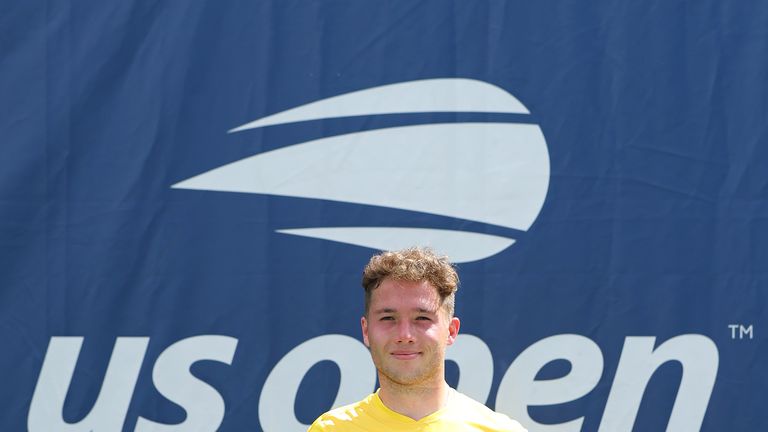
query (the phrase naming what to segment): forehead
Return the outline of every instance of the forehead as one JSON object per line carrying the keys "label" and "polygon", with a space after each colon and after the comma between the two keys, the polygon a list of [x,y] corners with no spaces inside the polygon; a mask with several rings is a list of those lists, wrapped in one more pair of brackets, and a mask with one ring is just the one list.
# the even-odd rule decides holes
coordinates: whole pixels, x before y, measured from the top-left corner
{"label": "forehead", "polygon": [[440,303],[440,299],[436,288],[427,281],[414,281],[398,280],[386,278],[381,283],[371,294],[371,305],[372,309],[383,307],[392,308],[409,308],[436,309]]}

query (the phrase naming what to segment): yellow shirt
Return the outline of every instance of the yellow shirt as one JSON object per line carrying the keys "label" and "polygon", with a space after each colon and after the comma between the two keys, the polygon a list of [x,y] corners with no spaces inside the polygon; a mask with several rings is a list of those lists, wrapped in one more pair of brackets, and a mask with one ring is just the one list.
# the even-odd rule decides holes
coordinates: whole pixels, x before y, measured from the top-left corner
{"label": "yellow shirt", "polygon": [[398,432],[402,431],[447,432],[527,432],[520,424],[503,414],[497,413],[480,403],[452,389],[451,395],[445,407],[419,420],[413,420],[386,407],[379,397],[377,392],[356,403],[334,409],[320,416],[310,427],[308,432]]}

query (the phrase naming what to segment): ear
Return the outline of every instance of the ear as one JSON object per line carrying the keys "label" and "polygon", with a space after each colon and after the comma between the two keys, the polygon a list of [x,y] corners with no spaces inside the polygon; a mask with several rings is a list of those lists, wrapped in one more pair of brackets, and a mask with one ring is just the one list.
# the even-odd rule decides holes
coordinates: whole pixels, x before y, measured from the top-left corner
{"label": "ear", "polygon": [[370,345],[368,337],[368,324],[365,316],[361,317],[361,327],[363,338],[363,343],[364,343],[366,347],[370,348]]}
{"label": "ear", "polygon": [[452,317],[449,323],[449,332],[447,340],[447,345],[452,345],[455,341],[458,335],[460,326],[460,321],[458,317]]}

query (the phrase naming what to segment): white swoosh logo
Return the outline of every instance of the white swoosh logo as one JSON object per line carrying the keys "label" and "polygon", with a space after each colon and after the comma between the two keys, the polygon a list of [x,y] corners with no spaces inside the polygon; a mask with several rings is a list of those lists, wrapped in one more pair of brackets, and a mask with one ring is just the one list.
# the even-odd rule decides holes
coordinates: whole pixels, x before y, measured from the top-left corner
{"label": "white swoosh logo", "polygon": [[451,251],[449,256],[452,261],[459,263],[473,261],[489,257],[502,251],[513,244],[515,240],[499,236],[461,231],[418,228],[384,227],[329,227],[325,228],[311,228],[278,230],[277,232],[308,237],[328,240],[360,246],[384,250],[396,250],[403,247],[403,239],[406,239],[408,245],[426,245],[443,252]]}
{"label": "white swoosh logo", "polygon": [[386,85],[340,95],[304,105],[256,120],[232,129],[230,133],[266,126],[326,118],[403,113],[434,112],[485,112],[529,114],[528,110],[515,97],[498,87],[485,82],[469,79],[450,78],[422,80]]}
{"label": "white swoosh logo", "polygon": [[[543,205],[549,182],[549,158],[545,140],[539,127],[534,124],[506,123],[447,123],[385,128],[318,139],[248,157],[179,182],[172,188],[252,193],[329,200],[422,212],[480,222],[525,231],[532,225]],[[497,87],[477,81],[458,79],[440,79],[390,85],[334,97],[270,116],[234,129],[238,131],[273,124],[329,117],[391,112],[443,111],[448,110],[527,113],[524,107],[513,97]],[[515,239],[472,232],[423,228],[385,227],[325,227],[277,230],[282,233],[335,241],[378,249],[394,249],[415,245],[428,245],[450,256],[456,262],[476,261],[495,254],[515,243]],[[483,90],[468,96],[464,91],[475,87]],[[412,95],[419,95],[419,102],[407,102]]]}

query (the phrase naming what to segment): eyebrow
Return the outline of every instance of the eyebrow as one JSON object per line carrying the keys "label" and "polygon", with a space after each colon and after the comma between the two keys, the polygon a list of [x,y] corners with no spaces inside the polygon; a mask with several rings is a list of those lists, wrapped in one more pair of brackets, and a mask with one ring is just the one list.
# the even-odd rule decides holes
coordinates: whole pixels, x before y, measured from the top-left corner
{"label": "eyebrow", "polygon": [[[378,314],[397,313],[397,310],[392,308],[385,308],[387,307],[379,309],[373,311],[374,314]],[[412,310],[419,312],[420,313],[428,313],[433,314],[437,312],[437,310],[432,310],[421,308],[416,308]]]}

